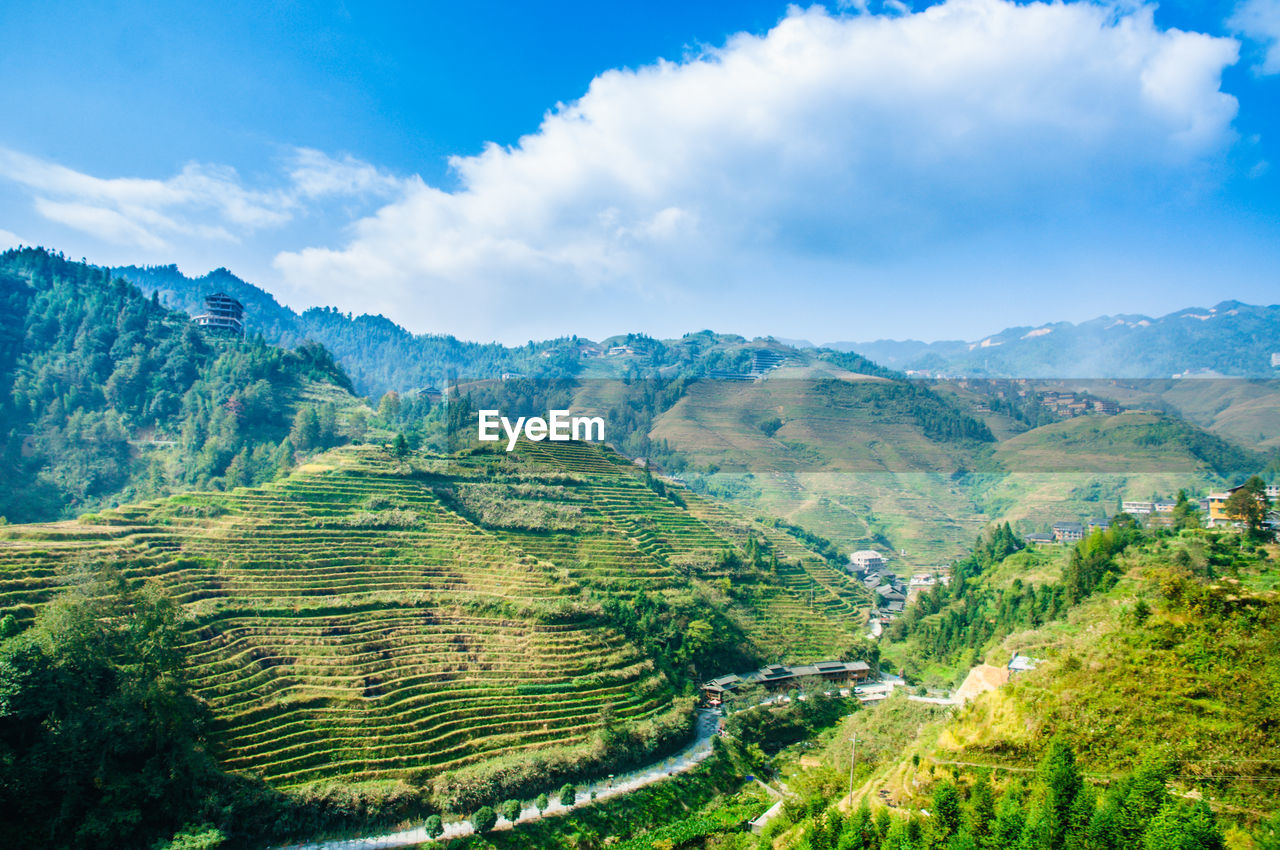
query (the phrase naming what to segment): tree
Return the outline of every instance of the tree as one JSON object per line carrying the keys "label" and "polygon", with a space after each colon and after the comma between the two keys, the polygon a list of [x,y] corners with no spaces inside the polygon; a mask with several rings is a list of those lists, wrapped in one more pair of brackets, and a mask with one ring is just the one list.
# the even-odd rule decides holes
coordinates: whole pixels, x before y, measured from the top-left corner
{"label": "tree", "polygon": [[440,815],[434,814],[427,817],[424,823],[424,833],[430,839],[435,839],[443,834],[443,822]]}
{"label": "tree", "polygon": [[477,833],[482,834],[491,831],[497,823],[497,815],[492,807],[486,805],[479,808],[471,817],[471,822]]}
{"label": "tree", "polygon": [[994,800],[988,774],[984,770],[978,777],[970,794],[965,820],[965,829],[981,843],[989,833],[995,820],[995,811]]}
{"label": "tree", "polygon": [[282,477],[287,475],[293,468],[295,463],[293,443],[286,437],[277,448],[273,459],[274,463],[275,477]]}
{"label": "tree", "polygon": [[1217,826],[1213,812],[1203,800],[1193,802],[1178,800],[1163,807],[1150,821],[1143,836],[1142,844],[1143,850],[1221,850],[1224,845],[1222,836]]}
{"label": "tree", "polygon": [[321,427],[319,417],[314,407],[307,405],[301,408],[295,416],[289,439],[294,447],[301,451],[308,451],[319,447],[321,439]]}
{"label": "tree", "polygon": [[1185,489],[1179,489],[1173,512],[1173,518],[1176,529],[1195,528],[1200,527],[1199,511],[1198,506],[1190,501]]}
{"label": "tree", "polygon": [[207,825],[187,827],[174,836],[172,840],[159,846],[159,850],[216,850],[224,846],[226,838],[222,830]]}
{"label": "tree", "polygon": [[541,793],[535,800],[534,804],[538,811],[541,818],[549,805],[549,800],[546,793]]}
{"label": "tree", "polygon": [[152,585],[134,591],[118,574],[104,568],[79,589],[44,606],[31,627],[0,646],[0,845],[73,847],[148,846],[170,835],[191,820],[215,770],[205,751],[206,712],[188,690],[183,675],[181,615],[177,605]]}
{"label": "tree", "polygon": [[514,824],[519,817],[523,808],[522,803],[518,800],[514,799],[510,799],[502,803],[499,810],[503,818]]}
{"label": "tree", "polygon": [[1014,791],[1010,789],[1004,793],[996,807],[996,817],[986,846],[993,848],[1010,848],[1016,846],[1022,834],[1025,823],[1025,817]]}
{"label": "tree", "polygon": [[577,789],[575,785],[571,783],[566,783],[561,788],[558,796],[561,804],[567,807],[573,806],[577,797]]}
{"label": "tree", "polygon": [[397,459],[402,461],[409,456],[410,449],[404,433],[398,433],[392,445],[391,452]]}
{"label": "tree", "polygon": [[1228,517],[1243,524],[1252,535],[1258,535],[1262,532],[1270,505],[1266,495],[1266,486],[1262,479],[1254,475],[1228,497],[1224,505],[1224,511]]}
{"label": "tree", "polygon": [[961,804],[960,795],[955,785],[948,781],[944,781],[935,788],[932,797],[932,824],[939,838],[944,841],[950,838],[959,828],[961,815]]}
{"label": "tree", "polygon": [[1041,777],[1048,791],[1048,814],[1052,846],[1061,847],[1069,823],[1072,807],[1081,788],[1083,780],[1075,762],[1075,754],[1071,747],[1060,739],[1053,739],[1041,765]]}
{"label": "tree", "polygon": [[378,410],[378,415],[384,425],[389,426],[397,423],[399,418],[401,407],[401,400],[399,394],[394,391],[389,391],[382,396],[379,403]]}

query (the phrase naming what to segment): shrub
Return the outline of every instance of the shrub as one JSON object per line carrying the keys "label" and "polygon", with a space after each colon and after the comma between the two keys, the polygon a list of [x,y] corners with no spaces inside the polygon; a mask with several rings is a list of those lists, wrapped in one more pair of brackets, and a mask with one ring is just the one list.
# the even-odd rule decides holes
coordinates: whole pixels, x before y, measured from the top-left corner
{"label": "shrub", "polygon": [[492,830],[497,822],[497,815],[492,807],[486,805],[479,808],[472,817],[471,821],[477,833],[483,834]]}
{"label": "shrub", "polygon": [[576,802],[577,792],[576,786],[571,783],[567,783],[560,788],[559,799],[562,805],[567,806],[572,806]]}

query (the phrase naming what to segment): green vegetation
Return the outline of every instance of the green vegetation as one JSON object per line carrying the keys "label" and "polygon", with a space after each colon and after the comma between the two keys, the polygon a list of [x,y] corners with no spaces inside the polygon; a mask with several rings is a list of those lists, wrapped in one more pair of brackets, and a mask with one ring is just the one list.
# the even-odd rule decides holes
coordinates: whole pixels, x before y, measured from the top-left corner
{"label": "green vegetation", "polygon": [[[512,456],[480,453],[451,458],[415,455],[402,460],[376,446],[349,446],[320,455],[277,482],[220,493],[194,494],[101,512],[69,527],[10,526],[0,536],[0,600],[12,633],[3,646],[26,644],[68,589],[74,563],[110,563],[131,589],[144,579],[176,603],[172,637],[186,688],[212,716],[200,730],[214,759],[211,786],[235,791],[224,812],[174,805],[171,836],[183,823],[212,825],[237,843],[249,834],[278,836],[397,821],[412,812],[468,812],[648,761],[683,744],[690,733],[692,694],[702,677],[769,661],[811,659],[852,643],[863,591],[788,534],[734,516],[691,495],[684,507],[646,485],[644,473],[622,458],[580,444],[530,444]],[[510,515],[555,515],[564,522],[536,530],[489,510],[466,510],[492,492],[517,495]],[[326,789],[336,780],[359,791],[360,806]],[[802,581],[825,588],[812,602],[790,589]],[[238,777],[259,777],[267,783],[236,792]],[[265,828],[266,812],[288,813]]]}
{"label": "green vegetation", "polygon": [[1087,783],[1071,748],[1059,740],[1052,743],[1028,784],[1013,780],[997,795],[986,772],[958,782],[943,777],[932,782],[923,816],[875,814],[866,802],[849,816],[834,808],[827,808],[819,802],[789,824],[780,824],[786,835],[772,846],[813,850],[876,850],[880,848],[944,848],[948,850],[1015,847],[1036,850],[1087,848],[1094,850],[1189,848],[1220,850],[1224,845],[1222,831],[1210,806],[1202,800],[1179,799],[1165,789],[1171,769],[1161,765],[1144,765],[1114,781],[1102,791]]}
{"label": "green vegetation", "polygon": [[[104,506],[190,488],[230,487],[267,481],[292,462],[293,452],[324,448],[347,438],[340,421],[356,404],[344,374],[322,347],[310,343],[290,352],[268,346],[260,339],[238,340],[202,334],[184,315],[167,310],[125,282],[111,279],[102,271],[34,248],[0,254],[0,299],[4,306],[0,341],[0,515],[12,521],[49,520]],[[310,423],[303,441],[294,423],[292,445],[288,441],[295,418]]]}

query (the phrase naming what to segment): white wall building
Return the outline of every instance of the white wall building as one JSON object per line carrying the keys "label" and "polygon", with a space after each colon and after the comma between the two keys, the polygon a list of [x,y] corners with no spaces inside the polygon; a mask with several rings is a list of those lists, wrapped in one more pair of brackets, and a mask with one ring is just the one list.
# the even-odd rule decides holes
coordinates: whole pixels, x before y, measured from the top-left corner
{"label": "white wall building", "polygon": [[872,572],[881,570],[886,564],[886,560],[877,550],[860,550],[850,555],[850,569],[859,572]]}

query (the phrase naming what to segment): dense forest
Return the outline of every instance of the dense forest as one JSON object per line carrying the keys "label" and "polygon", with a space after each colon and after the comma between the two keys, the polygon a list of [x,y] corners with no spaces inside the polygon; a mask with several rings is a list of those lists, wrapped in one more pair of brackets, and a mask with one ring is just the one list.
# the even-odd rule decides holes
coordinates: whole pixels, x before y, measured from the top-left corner
{"label": "dense forest", "polygon": [[255,483],[292,464],[294,452],[323,447],[347,438],[339,426],[339,407],[355,405],[348,379],[323,346],[309,342],[290,352],[269,345],[257,336],[241,340],[200,331],[184,314],[171,311],[123,280],[110,278],[103,270],[34,248],[0,254],[0,323],[0,419],[3,423],[0,472],[0,515],[11,521],[48,520],[122,501],[134,500],[177,490]]}

